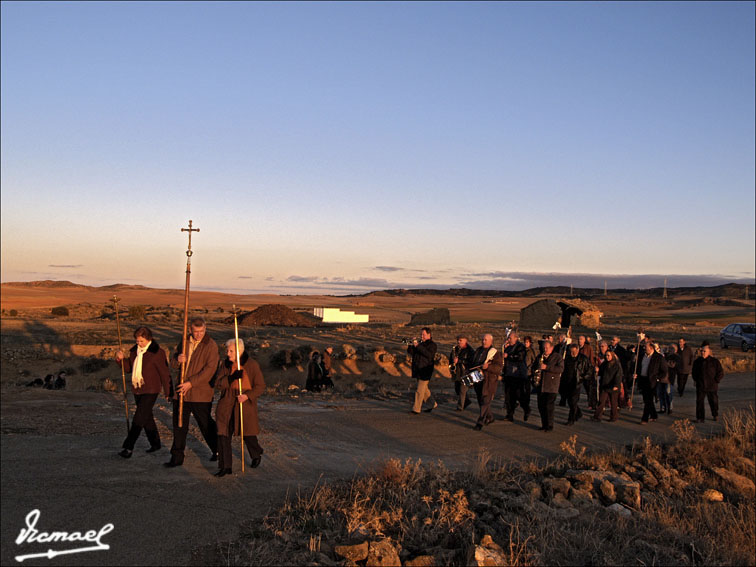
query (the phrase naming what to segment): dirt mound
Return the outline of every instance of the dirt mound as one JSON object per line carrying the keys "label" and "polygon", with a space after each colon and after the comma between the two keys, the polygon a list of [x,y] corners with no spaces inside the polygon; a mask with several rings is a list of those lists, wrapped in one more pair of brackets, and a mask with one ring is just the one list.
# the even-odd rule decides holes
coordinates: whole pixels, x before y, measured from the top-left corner
{"label": "dirt mound", "polygon": [[[239,324],[249,326],[276,326],[299,327],[315,327],[316,323],[314,319],[303,314],[297,312],[283,305],[277,304],[265,304],[250,312],[244,313],[239,316]],[[233,323],[233,315],[225,320],[228,323]]]}

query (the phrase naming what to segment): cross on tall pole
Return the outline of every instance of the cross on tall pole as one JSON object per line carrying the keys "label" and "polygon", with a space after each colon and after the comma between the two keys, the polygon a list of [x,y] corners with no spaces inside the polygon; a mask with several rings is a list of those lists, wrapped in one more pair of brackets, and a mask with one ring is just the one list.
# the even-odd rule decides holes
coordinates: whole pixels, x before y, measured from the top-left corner
{"label": "cross on tall pole", "polygon": [[[181,228],[181,232],[188,232],[188,247],[186,251],[187,260],[186,269],[185,299],[184,308],[184,315],[182,341],[182,353],[185,357],[181,369],[180,383],[183,384],[186,373],[187,355],[187,341],[188,311],[189,295],[191,268],[191,257],[193,253],[191,249],[191,242],[192,232],[199,232],[200,228],[192,228],[192,220],[188,220],[188,228]],[[182,428],[183,414],[183,408],[184,394],[180,391],[179,398],[179,414],[178,425]]]}

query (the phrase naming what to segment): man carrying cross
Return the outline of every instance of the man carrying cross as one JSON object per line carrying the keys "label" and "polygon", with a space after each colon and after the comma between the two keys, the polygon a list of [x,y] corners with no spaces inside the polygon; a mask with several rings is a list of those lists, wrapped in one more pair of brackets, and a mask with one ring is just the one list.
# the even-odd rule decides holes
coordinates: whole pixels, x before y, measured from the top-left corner
{"label": "man carrying cross", "polygon": [[[217,460],[217,426],[211,415],[211,410],[214,393],[214,389],[211,381],[218,367],[219,357],[218,346],[207,332],[205,320],[198,317],[191,321],[191,335],[187,343],[187,356],[183,352],[183,343],[179,343],[172,358],[172,368],[179,369],[180,374],[185,367],[185,373],[176,388],[173,403],[173,444],[171,448],[171,460],[164,465],[170,468],[183,465],[190,416],[193,414],[203,437],[212,453],[211,460]],[[179,424],[179,394],[184,394],[184,413],[182,423]]]}

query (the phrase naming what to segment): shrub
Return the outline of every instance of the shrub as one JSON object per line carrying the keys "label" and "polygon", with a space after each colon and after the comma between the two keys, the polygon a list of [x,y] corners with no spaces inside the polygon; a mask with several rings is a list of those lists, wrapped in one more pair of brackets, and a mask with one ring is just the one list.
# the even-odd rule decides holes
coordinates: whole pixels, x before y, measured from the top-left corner
{"label": "shrub", "polygon": [[146,307],[143,305],[133,305],[135,306],[130,306],[128,310],[129,318],[139,320],[144,318],[146,313]]}
{"label": "shrub", "polygon": [[94,373],[100,370],[105,368],[109,365],[108,361],[94,357],[90,357],[82,363],[81,368],[84,374],[89,374]]}
{"label": "shrub", "polygon": [[59,306],[51,309],[51,311],[52,315],[57,316],[69,316],[69,311],[67,307],[63,306]]}
{"label": "shrub", "polygon": [[9,312],[10,316],[14,317],[18,315],[18,311],[15,309],[11,309]]}

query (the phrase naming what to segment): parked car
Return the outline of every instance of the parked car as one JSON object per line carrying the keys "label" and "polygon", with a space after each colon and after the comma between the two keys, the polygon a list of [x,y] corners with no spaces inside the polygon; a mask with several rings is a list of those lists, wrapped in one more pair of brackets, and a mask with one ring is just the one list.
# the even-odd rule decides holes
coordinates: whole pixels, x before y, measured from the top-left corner
{"label": "parked car", "polygon": [[756,347],[756,325],[748,323],[734,323],[726,327],[720,331],[720,343],[723,349],[731,346],[740,347],[745,352]]}

